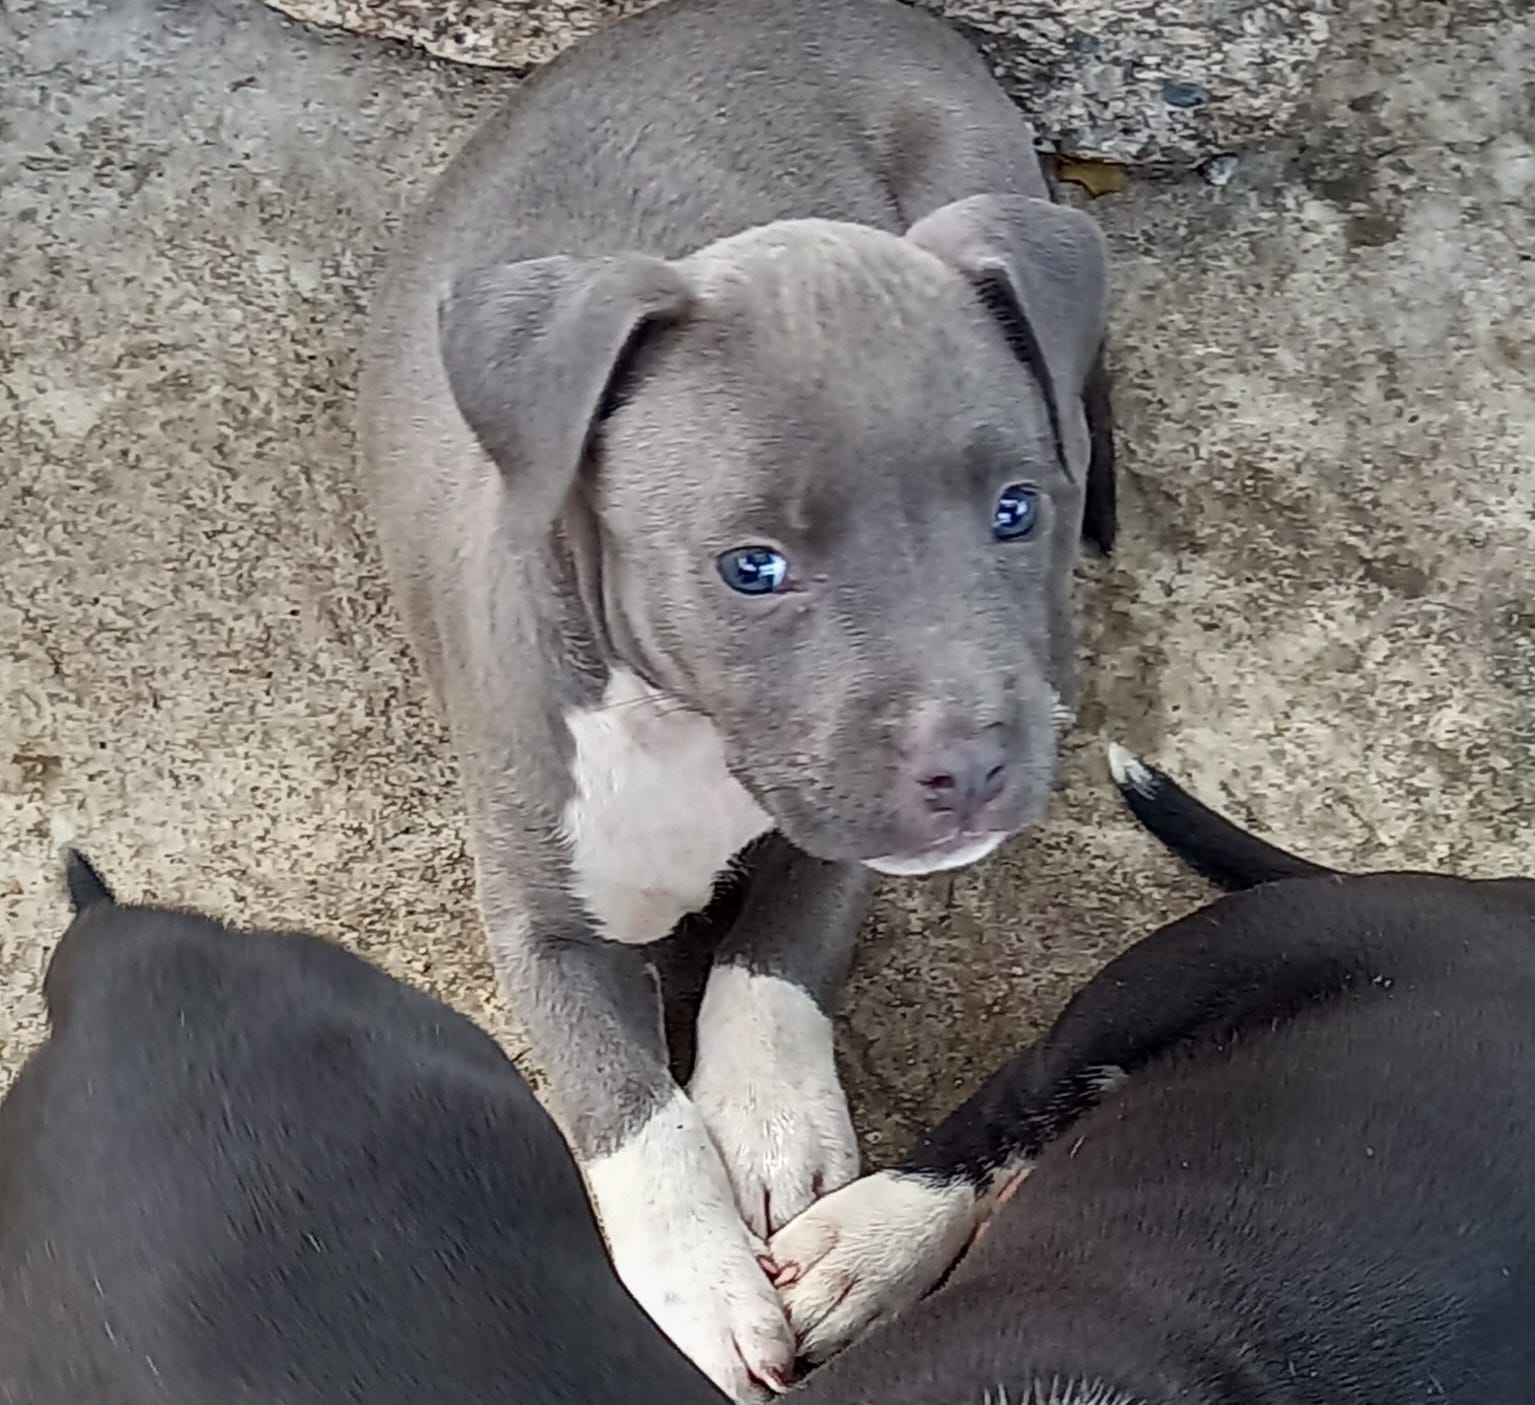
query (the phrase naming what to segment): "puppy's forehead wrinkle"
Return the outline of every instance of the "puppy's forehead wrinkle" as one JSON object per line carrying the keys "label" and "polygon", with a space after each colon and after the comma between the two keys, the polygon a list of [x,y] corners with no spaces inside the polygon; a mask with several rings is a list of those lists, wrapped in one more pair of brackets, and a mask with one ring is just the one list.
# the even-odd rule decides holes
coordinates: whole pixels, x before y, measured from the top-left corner
{"label": "puppy's forehead wrinkle", "polygon": [[[707,247],[683,262],[699,297],[697,315],[650,345],[645,378],[653,393],[621,411],[611,428],[633,448],[662,453],[680,424],[692,426],[688,443],[674,445],[679,463],[692,463],[690,492],[704,492],[691,516],[720,508],[743,531],[817,538],[823,546],[856,529],[860,504],[867,503],[889,524],[893,513],[919,525],[934,520],[935,498],[967,508],[1007,482],[1028,481],[1052,491],[1060,480],[1043,397],[962,274],[919,245],[888,232],[826,221],[795,221],[754,229]],[[640,516],[660,505],[651,481]],[[703,456],[695,452],[700,434],[712,448]],[[944,513],[944,529],[957,525],[953,513]]]}
{"label": "puppy's forehead wrinkle", "polygon": [[897,236],[882,231],[827,221],[794,221],[744,232],[696,254],[695,280],[705,299],[724,319],[743,319],[758,337],[795,350],[795,364],[826,374],[846,374],[843,358],[851,345],[866,345],[871,355],[897,338],[931,334],[937,314],[963,303],[963,281],[936,257]]}

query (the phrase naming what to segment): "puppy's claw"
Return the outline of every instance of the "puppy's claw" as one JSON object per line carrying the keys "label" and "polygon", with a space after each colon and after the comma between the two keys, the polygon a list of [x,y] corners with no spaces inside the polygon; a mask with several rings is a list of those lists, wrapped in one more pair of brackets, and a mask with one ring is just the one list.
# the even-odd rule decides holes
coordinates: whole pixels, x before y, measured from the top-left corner
{"label": "puppy's claw", "polygon": [[765,1317],[747,1325],[746,1332],[733,1332],[731,1341],[736,1361],[729,1371],[721,1373],[706,1371],[726,1393],[739,1402],[761,1402],[788,1390],[794,1360],[793,1339],[785,1318],[779,1313],[774,1313],[770,1322]]}
{"label": "puppy's claw", "polygon": [[786,1394],[791,1384],[788,1374],[782,1369],[776,1366],[765,1366],[754,1369],[743,1357],[741,1362],[754,1384],[776,1395]]}
{"label": "puppy's claw", "polygon": [[781,1289],[791,1286],[799,1281],[804,1271],[802,1266],[794,1261],[780,1265],[775,1265],[769,1270],[769,1276],[775,1287]]}

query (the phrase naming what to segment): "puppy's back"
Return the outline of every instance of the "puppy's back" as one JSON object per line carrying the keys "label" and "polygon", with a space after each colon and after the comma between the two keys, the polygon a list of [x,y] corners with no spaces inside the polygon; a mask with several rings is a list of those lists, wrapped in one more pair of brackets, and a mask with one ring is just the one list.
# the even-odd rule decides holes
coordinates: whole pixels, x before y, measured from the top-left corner
{"label": "puppy's back", "polygon": [[[817,1400],[897,1402],[932,1399],[931,1382],[945,1380],[961,1399],[1002,1388],[1007,1398],[1115,1405],[1168,1400],[1339,1405],[1440,1398],[1525,1405],[1535,1373],[1535,1190],[1527,1168],[1535,1154],[1535,884],[1388,874],[1300,878],[1236,893],[1154,934],[1100,973],[1056,1026],[1112,1013],[1112,1042],[1134,1048],[1137,1029],[1155,1030],[1120,1091],[1079,1117],[1047,1150],[942,1291],[831,1364],[808,1388]],[[1080,1391],[1048,1394],[1049,1382],[1079,1382]],[[1071,1042],[1089,1049],[1093,1029],[1075,1029]]]}
{"label": "puppy's back", "polygon": [[87,906],[60,944],[46,986],[53,1031],[0,1109],[0,1401],[13,1405],[256,1402],[267,1404],[596,1400],[688,1391],[692,1372],[642,1317],[611,1275],[581,1183],[557,1132],[496,1044],[462,1017],[324,941],[286,933],[237,934],[197,915],[104,903]]}

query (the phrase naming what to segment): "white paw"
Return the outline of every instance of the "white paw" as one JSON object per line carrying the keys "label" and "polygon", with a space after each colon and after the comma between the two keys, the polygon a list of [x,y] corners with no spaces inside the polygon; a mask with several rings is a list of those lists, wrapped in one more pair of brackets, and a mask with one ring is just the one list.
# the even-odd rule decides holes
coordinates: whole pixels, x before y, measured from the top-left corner
{"label": "white paw", "polygon": [[760,1402],[788,1387],[794,1363],[794,1341],[780,1301],[759,1260],[764,1248],[750,1236],[736,1213],[728,1181],[696,1110],[680,1091],[632,1137],[612,1153],[588,1164],[584,1171],[620,1278],[642,1308],[707,1377],[736,1401]]}
{"label": "white paw", "polygon": [[814,1363],[825,1360],[874,1324],[913,1305],[933,1287],[964,1252],[976,1230],[981,1212],[975,1194],[963,1184],[944,1185],[915,1176],[885,1171],[867,1177],[818,1202],[773,1237],[768,1246],[777,1285],[799,1343],[799,1354]]}
{"label": "white paw", "polygon": [[858,1151],[845,1096],[835,1068],[832,1024],[803,990],[777,977],[752,974],[742,967],[722,966],[712,971],[698,1019],[698,1055],[689,1091],[727,1171],[741,1217],[754,1233],[765,1239],[818,1197],[851,1181],[858,1173]]}

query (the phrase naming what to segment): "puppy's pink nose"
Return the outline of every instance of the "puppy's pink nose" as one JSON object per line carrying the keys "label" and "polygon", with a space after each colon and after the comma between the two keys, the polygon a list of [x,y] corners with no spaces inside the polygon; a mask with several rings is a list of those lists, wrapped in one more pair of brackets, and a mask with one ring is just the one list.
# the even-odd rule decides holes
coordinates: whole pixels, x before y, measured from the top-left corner
{"label": "puppy's pink nose", "polygon": [[1006,760],[1000,738],[988,732],[979,738],[950,742],[935,747],[921,759],[918,776],[929,809],[936,813],[954,813],[965,823],[1002,794],[1007,778]]}

